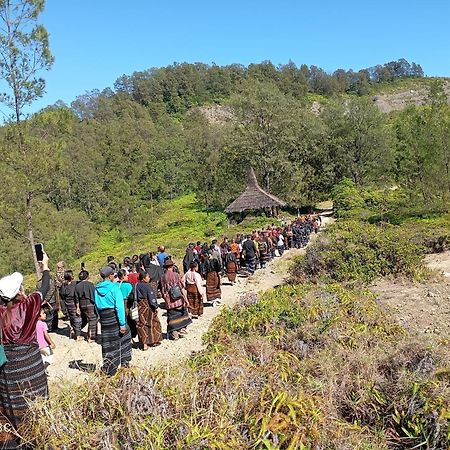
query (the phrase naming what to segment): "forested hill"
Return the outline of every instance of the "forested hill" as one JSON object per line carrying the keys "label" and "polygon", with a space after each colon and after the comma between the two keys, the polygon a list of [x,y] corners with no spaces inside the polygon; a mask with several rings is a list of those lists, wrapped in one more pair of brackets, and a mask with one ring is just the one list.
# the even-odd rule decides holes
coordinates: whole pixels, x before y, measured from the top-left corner
{"label": "forested hill", "polygon": [[[14,125],[4,125],[0,135],[3,156],[0,162],[0,173],[5,187],[0,206],[0,241],[4,250],[0,256],[0,272],[31,269],[27,239],[27,209],[30,204],[36,241],[44,241],[54,257],[72,261],[91,249],[103,230],[117,229],[121,240],[150,231],[158,210],[155,206],[189,192],[196,193],[200,206],[208,210],[221,209],[243,189],[248,166],[253,166],[262,185],[295,207],[329,198],[335,185],[347,178],[359,188],[398,186],[405,197],[430,204],[436,200],[444,204],[450,191],[450,174],[448,80],[425,78],[421,66],[402,59],[356,72],[340,69],[330,74],[315,66],[287,64],[276,67],[269,61],[258,64],[224,66],[182,63],[121,76],[111,88],[82,94],[69,106],[60,102],[36,114],[23,124],[20,133]],[[399,99],[400,103],[424,105],[386,114],[381,114],[379,103],[400,93],[416,93],[421,101]],[[218,104],[226,120],[209,120],[203,113]],[[18,150],[18,139],[25,140],[26,158]],[[402,109],[389,106],[388,110]]]}

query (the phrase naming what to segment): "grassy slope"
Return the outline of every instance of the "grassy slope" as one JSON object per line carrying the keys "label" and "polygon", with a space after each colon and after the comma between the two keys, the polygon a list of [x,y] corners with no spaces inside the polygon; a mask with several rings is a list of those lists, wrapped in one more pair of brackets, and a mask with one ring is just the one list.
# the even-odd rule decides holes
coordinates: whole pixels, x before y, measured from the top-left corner
{"label": "grassy slope", "polygon": [[86,267],[93,272],[105,264],[107,255],[114,255],[120,261],[123,257],[156,250],[159,245],[165,245],[168,251],[178,262],[183,257],[187,244],[198,240],[210,243],[213,238],[221,239],[225,235],[231,237],[240,232],[251,231],[274,221],[264,217],[248,218],[238,225],[230,225],[225,214],[220,212],[206,213],[196,200],[195,195],[191,194],[172,200],[161,203],[156,209],[153,219],[149,217],[148,233],[131,238],[115,230],[105,233],[98,242],[95,248],[81,260],[86,263]]}
{"label": "grassy slope", "polygon": [[[379,307],[373,294],[362,284],[351,287],[328,280],[321,283],[304,283],[269,291],[259,298],[251,298],[232,309],[225,308],[216,319],[205,338],[208,347],[180,365],[154,369],[150,372],[124,372],[111,379],[95,376],[77,389],[63,388],[47,402],[36,406],[31,412],[29,426],[24,432],[38,449],[49,443],[55,448],[115,448],[201,450],[206,449],[326,449],[405,450],[414,448],[426,450],[447,448],[450,436],[450,419],[449,350],[446,341],[432,349],[410,336]],[[346,224],[354,226],[350,221],[344,221],[320,237],[311,248],[325,248],[331,239]],[[339,235],[347,244],[338,249],[341,258],[346,258],[345,252],[358,229],[353,233]],[[359,253],[373,248],[362,232]],[[398,227],[399,232],[411,233],[409,223]],[[379,241],[381,251],[395,241]],[[437,218],[427,224],[434,230]],[[397,259],[399,268],[403,267],[403,259]]]}

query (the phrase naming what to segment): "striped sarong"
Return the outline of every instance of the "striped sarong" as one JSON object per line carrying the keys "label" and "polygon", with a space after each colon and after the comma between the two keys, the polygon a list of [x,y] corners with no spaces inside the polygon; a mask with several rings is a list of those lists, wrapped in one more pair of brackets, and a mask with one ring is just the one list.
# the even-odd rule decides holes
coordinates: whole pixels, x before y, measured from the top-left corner
{"label": "striped sarong", "polygon": [[178,331],[188,326],[192,321],[189,316],[188,311],[186,307],[183,306],[181,307],[167,310],[167,333],[169,334],[173,331]]}
{"label": "striped sarong", "polygon": [[131,333],[127,325],[125,334],[121,335],[120,332],[120,327],[115,310],[111,308],[111,309],[98,310],[100,318],[102,341],[101,340],[103,362],[102,371],[106,374],[110,376],[114,375],[117,371],[119,365],[127,368],[131,360]]}
{"label": "striped sarong", "polygon": [[95,339],[97,332],[97,324],[98,320],[95,309],[95,305],[88,299],[84,298],[80,298],[81,322],[81,329],[85,327],[88,323],[88,338]]}
{"label": "striped sarong", "polygon": [[[0,369],[0,449],[13,449],[17,448],[19,441],[15,435],[14,430],[20,431],[20,426],[25,418],[29,405],[30,400],[34,400],[38,397],[48,398],[48,386],[42,358],[37,344],[24,345],[16,344],[13,344],[4,346],[8,362]],[[12,433],[8,432],[10,429]]]}
{"label": "striped sarong", "polygon": [[203,313],[203,300],[201,295],[198,291],[197,285],[193,284],[186,284],[187,299],[189,304],[189,312],[196,316],[201,316]]}
{"label": "striped sarong", "polygon": [[217,272],[213,271],[207,274],[206,279],[206,289],[207,299],[210,301],[221,298],[220,278]]}
{"label": "striped sarong", "polygon": [[144,345],[154,346],[160,344],[162,340],[162,328],[158,317],[157,310],[153,310],[146,299],[141,299],[138,303],[139,319],[137,325],[137,331],[140,343]]}
{"label": "striped sarong", "polygon": [[228,280],[231,282],[235,282],[237,273],[237,268],[238,270],[237,263],[234,261],[229,261],[226,265],[226,269]]}

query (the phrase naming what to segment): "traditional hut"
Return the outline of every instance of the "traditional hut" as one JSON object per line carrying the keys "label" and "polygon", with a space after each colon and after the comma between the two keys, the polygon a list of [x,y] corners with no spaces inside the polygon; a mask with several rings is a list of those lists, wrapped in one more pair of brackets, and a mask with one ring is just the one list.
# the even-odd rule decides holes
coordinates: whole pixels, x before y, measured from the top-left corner
{"label": "traditional hut", "polygon": [[270,216],[276,216],[280,207],[286,206],[286,203],[263,190],[259,185],[254,172],[253,168],[250,168],[248,175],[248,180],[247,187],[244,192],[225,209],[226,214],[230,214],[243,213],[250,210],[265,210]]}

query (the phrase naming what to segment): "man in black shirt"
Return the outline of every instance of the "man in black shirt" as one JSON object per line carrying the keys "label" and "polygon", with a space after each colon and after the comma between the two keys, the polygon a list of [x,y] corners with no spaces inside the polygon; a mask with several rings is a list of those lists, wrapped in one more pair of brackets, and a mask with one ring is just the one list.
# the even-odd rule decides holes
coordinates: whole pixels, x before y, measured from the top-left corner
{"label": "man in black shirt", "polygon": [[254,236],[248,236],[246,241],[244,242],[242,246],[247,269],[250,274],[254,273],[256,269],[256,260],[258,255],[258,251],[254,240]]}

